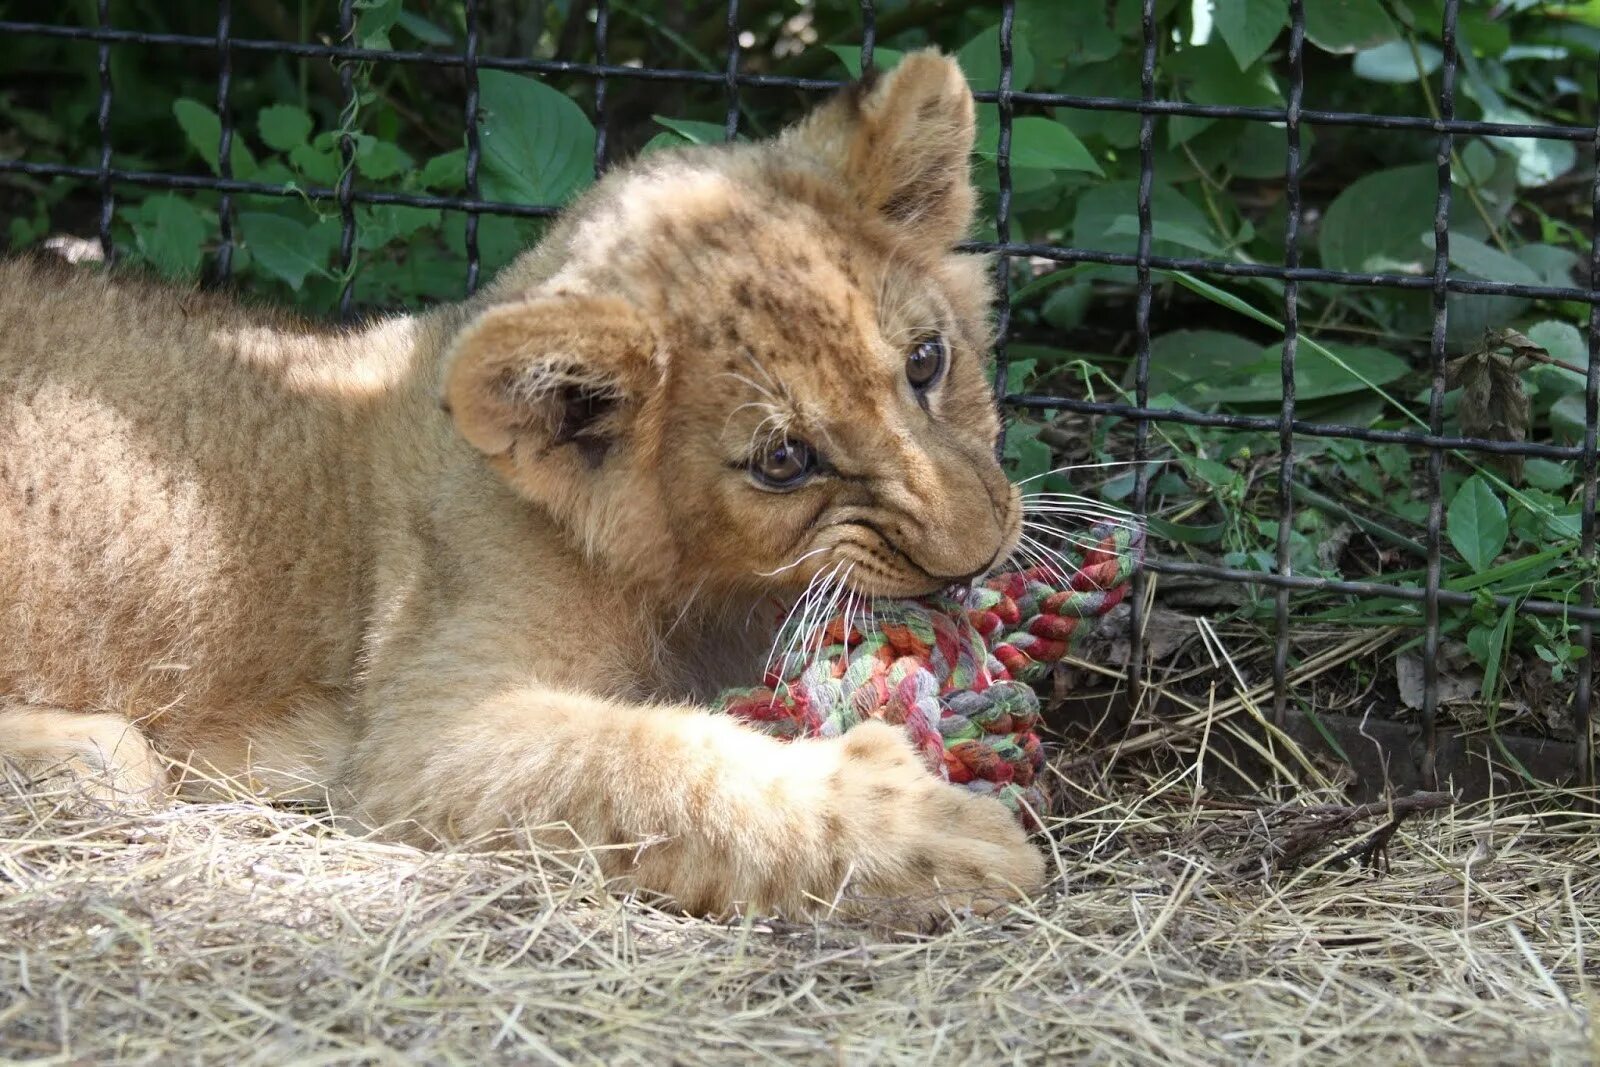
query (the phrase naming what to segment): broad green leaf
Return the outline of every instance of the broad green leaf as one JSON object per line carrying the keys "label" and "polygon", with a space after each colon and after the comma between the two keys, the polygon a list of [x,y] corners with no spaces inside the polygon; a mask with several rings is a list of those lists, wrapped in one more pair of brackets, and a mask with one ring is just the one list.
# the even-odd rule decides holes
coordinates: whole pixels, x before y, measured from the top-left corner
{"label": "broad green leaf", "polygon": [[[190,144],[215,174],[220,172],[218,165],[218,152],[222,125],[215,111],[203,104],[190,98],[179,98],[173,102],[172,111]],[[255,171],[255,161],[242,139],[236,135],[231,143],[230,157],[234,178],[248,179]]]}
{"label": "broad green leaf", "polygon": [[450,34],[422,17],[411,12],[401,10],[395,18],[395,24],[399,26],[424,43],[439,46],[452,44],[453,39]]}
{"label": "broad green leaf", "polygon": [[1324,51],[1342,54],[1357,52],[1399,38],[1399,28],[1385,11],[1381,0],[1309,0],[1305,5],[1307,39]]}
{"label": "broad green leaf", "polygon": [[[1227,527],[1226,523],[1196,527],[1175,523],[1152,516],[1147,516],[1145,523],[1150,533],[1161,539],[1177,543],[1201,545],[1220,543],[1226,533]],[[1221,470],[1228,471],[1225,466]],[[1199,461],[1209,463],[1212,461]]]}
{"label": "broad green leaf", "polygon": [[[1137,245],[1137,183],[1130,180],[1098,183],[1086,187],[1079,196],[1072,226],[1072,242],[1079,247],[1116,252],[1135,252]],[[1203,234],[1211,232],[1211,223],[1203,211],[1173,187],[1158,183],[1152,187],[1151,200],[1152,221],[1177,228],[1176,233]],[[1156,255],[1183,256],[1193,250],[1173,241],[1163,240],[1158,236],[1151,249]],[[1128,227],[1127,219],[1134,219],[1132,231]]]}
{"label": "broad green leaf", "polygon": [[677,133],[671,131],[663,130],[652,136],[640,149],[638,155],[642,157],[650,155],[660,150],[681,148],[694,144]]}
{"label": "broad green leaf", "polygon": [[1423,64],[1420,74],[1410,45],[1397,39],[1358,52],[1353,59],[1352,68],[1356,75],[1370,81],[1392,84],[1407,84],[1416,82],[1420,77],[1433,74],[1442,64],[1442,51],[1424,42],[1419,42],[1417,49]]}
{"label": "broad green leaf", "polygon": [[577,104],[560,92],[533,78],[491,69],[480,73],[482,119],[481,134],[486,169],[496,178],[499,190],[522,204],[556,205],[565,201],[593,181],[594,128]]}
{"label": "broad green leaf", "polygon": [[392,45],[388,34],[400,15],[402,0],[365,0],[356,5],[358,14],[355,27],[357,43],[363,48],[390,49]]}
{"label": "broad green leaf", "polygon": [[[1208,234],[1199,232],[1184,224],[1161,219],[1152,218],[1151,228],[1153,241],[1175,244],[1187,249],[1209,254],[1221,254],[1220,244]],[[1132,215],[1124,215],[1115,219],[1105,232],[1111,235],[1127,235],[1137,237],[1139,230],[1138,219]]]}
{"label": "broad green leaf", "polygon": [[1008,362],[1006,369],[1006,392],[1011,393],[1023,392],[1037,365],[1037,359],[1013,359]]}
{"label": "broad green leaf", "polygon": [[1248,69],[1266,52],[1288,21],[1288,0],[1216,0],[1213,15],[1216,29],[1232,54],[1240,70]]}
{"label": "broad green leaf", "polygon": [[[1023,116],[1013,120],[1010,159],[1014,167],[1053,170],[1074,170],[1102,174],[1101,168],[1078,138],[1062,124],[1051,119],[1035,116]],[[984,159],[995,159],[998,153],[998,126],[980,128],[975,152]]]}
{"label": "broad green leaf", "polygon": [[1122,53],[1123,43],[1109,22],[1104,5],[1096,3],[1064,2],[1060,0],[1018,0],[1015,6],[1017,23],[1030,28],[1029,47],[1041,67],[1074,67],[1115,59]]}
{"label": "broad green leaf", "polygon": [[[999,25],[995,25],[979,33],[957,51],[957,58],[970,86],[976,91],[995,91],[1000,87],[1001,74]],[[1014,23],[1012,37],[1012,72],[1011,89],[1018,91],[1026,89],[1032,85],[1035,64],[1028,43],[1030,34],[1024,25]]]}
{"label": "broad green leaf", "polygon": [[[1518,184],[1527,187],[1536,187],[1549,184],[1573,169],[1577,163],[1577,148],[1571,141],[1510,137],[1489,137],[1489,141],[1499,149],[1513,157],[1516,163]],[[1524,110],[1497,102],[1484,105],[1484,121],[1507,123],[1536,124],[1541,120]]]}
{"label": "broad green leaf", "polygon": [[1513,255],[1520,261],[1532,268],[1541,278],[1543,284],[1555,286],[1569,286],[1573,284],[1573,273],[1583,259],[1570,248],[1541,243],[1534,243],[1513,248]]}
{"label": "broad green leaf", "polygon": [[[1282,93],[1265,63],[1242,71],[1221,42],[1214,42],[1203,47],[1185,49],[1174,54],[1163,67],[1176,80],[1185,99],[1197,104],[1275,107],[1283,105]],[[1167,144],[1175,146],[1186,142],[1215,123],[1216,119],[1175,115],[1169,122]]]}
{"label": "broad green leaf", "polygon": [[1576,479],[1576,471],[1571,463],[1562,463],[1535,457],[1526,460],[1523,471],[1524,479],[1529,485],[1552,492],[1566,488]]}
{"label": "broad green leaf", "polygon": [[383,180],[408,171],[414,167],[414,161],[403,149],[389,141],[373,140],[365,145],[356,157],[357,170],[364,177],[375,180]]}
{"label": "broad green leaf", "polygon": [[264,107],[258,115],[258,130],[264,142],[270,147],[279,151],[288,152],[298,145],[306,143],[313,126],[313,121],[307,112],[297,106],[281,104]]}
{"label": "broad green leaf", "polygon": [[1585,433],[1585,396],[1579,392],[1559,398],[1551,407],[1550,416],[1552,431],[1561,443],[1572,443],[1582,440]]}
{"label": "broad green leaf", "polygon": [[1553,358],[1567,362],[1581,368],[1588,364],[1587,343],[1578,329],[1569,322],[1549,320],[1534,324],[1526,329],[1526,336]]}
{"label": "broad green leaf", "polygon": [[[1527,285],[1538,285],[1542,281],[1534,270],[1513,257],[1496,249],[1481,241],[1460,233],[1451,233],[1449,243],[1449,257],[1451,264],[1481,279]],[[1431,263],[1435,247],[1434,235],[1430,232],[1423,235],[1421,240]]]}
{"label": "broad green leaf", "polygon": [[[833,53],[842,63],[852,78],[859,78],[861,74],[861,48],[854,46],[827,45],[827,50]],[[894,49],[875,47],[873,55],[874,68],[881,73],[889,70],[898,65],[904,53]]]}
{"label": "broad green leaf", "polygon": [[149,197],[129,217],[140,253],[163,275],[170,278],[183,278],[192,276],[200,265],[207,227],[199,213],[186,197],[170,193]]}
{"label": "broad green leaf", "polygon": [[264,269],[299,291],[308,273],[327,274],[326,264],[330,253],[338,239],[338,227],[330,220],[325,224],[307,226],[285,215],[260,212],[241,212],[237,221],[240,234],[255,260]]}
{"label": "broad green leaf", "polygon": [[338,182],[342,169],[342,164],[339,155],[332,151],[320,150],[308,144],[298,144],[289,151],[289,158],[294,167],[312,183],[331,187]]}
{"label": "broad green leaf", "polygon": [[423,167],[419,179],[421,185],[426,189],[447,190],[463,190],[466,185],[465,163],[466,159],[465,149],[456,149],[431,158]]}
{"label": "broad green leaf", "polygon": [[1260,345],[1238,335],[1217,330],[1197,329],[1173,331],[1154,338],[1151,343],[1149,387],[1151,392],[1172,392],[1191,404],[1208,402],[1196,397],[1196,384],[1231,376],[1243,368],[1259,362],[1261,354]]}
{"label": "broad green leaf", "polygon": [[1437,196],[1436,169],[1430,164],[1416,164],[1376,171],[1357,179],[1335,198],[1325,213],[1317,238],[1323,267],[1360,273],[1397,271],[1419,273],[1431,264],[1432,254],[1419,243],[1420,235],[1431,233]]}
{"label": "broad green leaf", "polygon": [[1475,474],[1461,485],[1449,504],[1446,519],[1447,533],[1452,545],[1475,572],[1486,571],[1504,548],[1508,534],[1508,525],[1505,507],[1486,478],[1480,474]]}
{"label": "broad green leaf", "polygon": [[723,124],[674,118],[660,115],[653,115],[654,121],[693,144],[720,144],[726,142],[726,130]]}
{"label": "broad green leaf", "polygon": [[[1297,349],[1295,371],[1296,394],[1298,401],[1310,401],[1368,391],[1373,384],[1385,385],[1404,377],[1411,369],[1406,362],[1393,354],[1373,347],[1339,344],[1323,345],[1339,359],[1337,363],[1315,347],[1302,344]],[[1282,345],[1275,345],[1262,350],[1258,362],[1237,370],[1231,378],[1202,382],[1194,396],[1204,402],[1237,403],[1280,403],[1282,396],[1281,366]]]}

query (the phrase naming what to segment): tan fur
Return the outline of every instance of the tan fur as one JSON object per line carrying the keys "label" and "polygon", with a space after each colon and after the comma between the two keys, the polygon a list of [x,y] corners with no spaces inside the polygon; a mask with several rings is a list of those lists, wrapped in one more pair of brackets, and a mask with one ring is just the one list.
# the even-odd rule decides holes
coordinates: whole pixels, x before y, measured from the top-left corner
{"label": "tan fur", "polygon": [[[349,814],[419,841],[530,836],[602,847],[606,872],[707,913],[744,907],[806,913],[850,894],[903,896],[945,887],[1035,887],[1042,863],[1001,806],[929,776],[896,729],[870,724],[841,739],[783,744],[695,706],[723,686],[755,680],[774,634],[772,606],[832,567],[863,595],[915,595],[984,570],[1013,547],[1020,509],[991,452],[998,426],[981,364],[989,342],[987,265],[949,250],[971,223],[972,104],[953,61],[917,54],[872,88],[843,95],[773,143],[659,154],[606,178],[477,299],[431,313],[337,331],[205,295],[22,262],[0,265],[0,756],[120,766],[125,787],[149,784],[145,741],[196,771],[329,798]],[[785,435],[815,444],[831,468],[788,494],[757,488],[743,467],[753,447]],[[935,327],[948,337],[952,365],[922,407],[904,377],[907,348]]]}

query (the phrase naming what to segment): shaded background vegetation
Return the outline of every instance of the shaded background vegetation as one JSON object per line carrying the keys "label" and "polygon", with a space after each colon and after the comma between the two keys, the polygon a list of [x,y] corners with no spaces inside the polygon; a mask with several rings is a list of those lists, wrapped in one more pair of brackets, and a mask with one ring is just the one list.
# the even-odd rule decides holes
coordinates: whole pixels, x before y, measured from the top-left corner
{"label": "shaded background vegetation", "polygon": [[[344,109],[337,69],[327,62],[236,51],[231,92],[234,177],[303,189],[340,181],[339,135],[353,135],[357,187],[449,195],[465,192],[464,77],[460,68],[394,63],[357,65],[358,106]],[[1455,144],[1452,270],[1460,276],[1560,286],[1589,286],[1593,150],[1580,142],[1461,136]],[[1453,371],[1446,432],[1567,443],[1581,436],[1589,309],[1584,303],[1452,295],[1448,312]],[[1303,261],[1338,271],[1431,272],[1435,138],[1412,131],[1305,128]],[[1589,565],[1576,558],[1580,495],[1575,464],[1538,459],[1501,465],[1459,454],[1446,463],[1446,589],[1570,601]],[[1283,262],[1285,131],[1267,123],[1175,117],[1156,121],[1155,252],[1242,262]],[[1415,292],[1310,284],[1300,287],[1299,416],[1366,427],[1414,429],[1426,414],[1430,295]],[[1298,442],[1294,572],[1420,585],[1426,515],[1419,451],[1308,437]],[[1138,117],[1134,113],[1017,106],[1012,146],[1013,239],[1131,253],[1137,238]],[[1158,276],[1150,386],[1153,406],[1271,415],[1280,403],[1281,282]],[[1456,116],[1510,122],[1595,123],[1600,3],[1462,2]],[[1153,530],[1165,555],[1272,571],[1277,527],[1276,436],[1165,424],[1154,427]],[[1131,269],[1019,259],[1012,264],[1011,388],[1113,401],[1129,398],[1135,339]],[[1437,116],[1442,0],[1307,0],[1306,108]],[[559,205],[594,179],[594,79],[482,72],[483,199]],[[1582,654],[1564,620],[1518,616],[1489,602],[1446,612],[1448,675],[1470,721],[1566,733],[1572,666]],[[1156,95],[1212,104],[1285,105],[1288,0],[1161,0]],[[111,49],[115,165],[161,173],[217,171],[216,53],[190,48],[120,45]],[[96,45],[90,43],[4,35],[0,52],[0,157],[98,163]],[[1138,0],[1016,0],[1014,88],[1138,98]],[[235,196],[233,285],[263,298],[330,313],[341,289],[338,205],[305,197]],[[405,207],[357,205],[356,306],[373,310],[459,298],[467,271],[462,213]],[[739,6],[742,72],[842,79],[858,69],[862,13],[848,0],[748,0]],[[220,235],[217,193],[164,191],[119,185],[113,231],[120,257],[176,278],[209,278]],[[612,161],[670,144],[721,139],[728,101],[722,85],[648,81],[608,78],[604,127]],[[608,62],[721,72],[728,44],[723,2],[611,0]],[[1420,605],[1297,593],[1297,658],[1318,628],[1394,626],[1398,639],[1369,663],[1354,665],[1339,702],[1379,700],[1399,715],[1415,704],[1401,661],[1420,640]],[[930,43],[958,53],[975,89],[998,85],[1000,3],[878,0],[878,64]],[[483,0],[481,55],[595,60],[594,12],[585,3]],[[1127,460],[1130,427],[1120,419],[1017,417],[1007,452],[1018,477],[1036,477],[1059,465]],[[91,184],[0,175],[5,241],[12,247],[96,231],[100,198]],[[356,42],[367,47],[461,51],[466,27],[462,0],[359,0]],[[235,2],[235,37],[335,41],[336,0]],[[214,36],[212,6],[114,0],[110,20],[119,28]],[[816,94],[746,85],[738,95],[740,135],[760,137],[799,113]],[[1186,603],[1256,635],[1272,604],[1247,587],[1190,588]],[[483,215],[479,237],[486,272],[538,237],[542,221]],[[994,239],[996,107],[985,104],[974,167],[991,211],[975,238]],[[94,3],[0,2],[3,18],[95,25]],[[1133,490],[1127,466],[1074,474],[1070,484],[1115,504]]]}

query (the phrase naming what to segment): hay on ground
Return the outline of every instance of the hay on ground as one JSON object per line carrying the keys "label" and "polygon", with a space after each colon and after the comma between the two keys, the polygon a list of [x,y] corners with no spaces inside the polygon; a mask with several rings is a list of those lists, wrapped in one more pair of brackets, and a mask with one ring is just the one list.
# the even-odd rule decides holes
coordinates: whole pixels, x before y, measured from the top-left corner
{"label": "hay on ground", "polygon": [[1071,795],[1073,816],[1048,820],[1052,881],[1044,895],[996,920],[954,915],[935,932],[872,930],[843,923],[706,922],[603,891],[587,856],[546,853],[437,854],[346,836],[317,815],[245,803],[177,805],[145,813],[86,812],[54,795],[0,793],[0,1059],[132,1063],[868,1063],[1141,1062],[1161,1064],[1339,1062],[1359,1055],[1374,1063],[1593,1063],[1592,1024],[1600,944],[1600,826],[1561,794],[1411,814],[1379,841],[1388,812],[1352,810],[1316,796],[1265,809],[1193,795],[1188,774],[1156,782],[1123,776]]}

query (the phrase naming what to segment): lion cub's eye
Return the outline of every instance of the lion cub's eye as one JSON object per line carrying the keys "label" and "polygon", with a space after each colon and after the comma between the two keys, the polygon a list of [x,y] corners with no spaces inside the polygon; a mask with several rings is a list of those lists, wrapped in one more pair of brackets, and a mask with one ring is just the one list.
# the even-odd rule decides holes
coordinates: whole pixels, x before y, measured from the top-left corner
{"label": "lion cub's eye", "polygon": [[936,383],[944,371],[947,361],[947,348],[945,340],[941,334],[930,334],[915,343],[908,354],[906,364],[907,381],[919,392],[928,390]]}
{"label": "lion cub's eye", "polygon": [[796,488],[809,478],[816,465],[816,456],[813,450],[803,442],[784,438],[773,443],[752,458],[749,469],[752,476],[765,487],[786,490]]}

